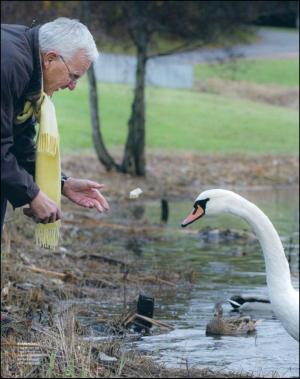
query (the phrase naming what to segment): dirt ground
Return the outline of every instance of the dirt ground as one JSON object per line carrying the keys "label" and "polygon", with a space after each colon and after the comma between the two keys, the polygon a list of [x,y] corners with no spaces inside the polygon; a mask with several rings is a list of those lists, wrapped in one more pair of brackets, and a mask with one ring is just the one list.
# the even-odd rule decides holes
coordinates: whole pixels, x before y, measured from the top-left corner
{"label": "dirt ground", "polygon": [[[299,156],[274,156],[270,155],[260,156],[248,156],[240,154],[230,155],[207,155],[187,152],[171,153],[156,151],[146,152],[146,161],[147,165],[146,178],[132,177],[128,175],[120,175],[113,172],[107,174],[93,153],[85,156],[75,154],[65,157],[62,166],[69,176],[87,177],[105,184],[104,194],[109,198],[117,198],[121,200],[128,197],[129,191],[136,187],[143,187],[145,199],[156,199],[161,196],[188,198],[190,196],[195,197],[200,192],[209,187],[230,188],[266,186],[291,185],[299,185]],[[116,152],[113,156],[120,162],[120,153]]]}
{"label": "dirt ground", "polygon": [[[138,220],[130,225],[113,223],[109,218],[99,219],[91,211],[75,206],[64,199],[62,205],[64,217],[63,226],[63,245],[54,251],[39,249],[34,245],[34,225],[22,215],[22,210],[8,212],[2,240],[1,265],[1,349],[1,373],[4,377],[252,377],[240,373],[227,373],[208,370],[197,370],[187,366],[179,370],[168,370],[140,352],[124,350],[124,337],[126,333],[126,319],[138,294],[150,287],[153,294],[162,290],[174,292],[178,286],[193,285],[194,272],[165,272],[150,268],[147,272],[127,256],[125,249],[112,253],[101,248],[101,242],[117,238],[126,241],[132,241],[131,237],[137,233],[147,242],[153,240],[153,226],[145,225]],[[106,172],[93,153],[67,155],[63,160],[63,169],[69,176],[90,178],[106,185],[102,193],[116,210],[128,201],[128,192],[137,187],[142,188],[144,201],[165,197],[169,199],[193,199],[204,189],[216,187],[236,190],[245,187],[254,189],[272,186],[299,186],[299,162],[296,156],[280,157],[276,156],[209,156],[182,152],[178,154],[149,151],[147,155],[147,178],[133,177],[112,172]],[[82,337],[88,335],[89,329],[79,321],[84,317],[110,328],[118,338],[103,342],[85,341]],[[118,309],[113,315],[106,312],[106,306],[113,303]],[[154,328],[157,334],[165,331],[164,326],[158,321]],[[86,305],[97,301],[100,306],[92,307]],[[120,159],[120,152],[115,152],[116,159]],[[103,352],[110,360],[103,358]],[[30,356],[30,348],[35,352]]]}

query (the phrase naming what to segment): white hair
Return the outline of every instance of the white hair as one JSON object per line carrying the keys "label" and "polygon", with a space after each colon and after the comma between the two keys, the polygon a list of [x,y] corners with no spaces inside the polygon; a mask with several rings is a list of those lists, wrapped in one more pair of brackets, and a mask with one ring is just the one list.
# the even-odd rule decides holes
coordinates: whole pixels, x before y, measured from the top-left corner
{"label": "white hair", "polygon": [[72,19],[61,17],[53,21],[46,23],[39,28],[39,41],[40,51],[43,53],[54,51],[61,55],[66,59],[71,59],[77,51],[82,50],[88,59],[92,62],[98,57],[98,51],[93,37],[86,26],[75,19]]}

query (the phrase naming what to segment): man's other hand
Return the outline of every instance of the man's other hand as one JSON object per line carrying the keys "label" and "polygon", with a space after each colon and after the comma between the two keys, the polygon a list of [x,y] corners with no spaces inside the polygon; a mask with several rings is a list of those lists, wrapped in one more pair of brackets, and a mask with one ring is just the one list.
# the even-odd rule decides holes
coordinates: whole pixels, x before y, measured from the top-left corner
{"label": "man's other hand", "polygon": [[104,185],[90,180],[82,179],[68,178],[65,182],[63,188],[63,195],[78,205],[88,208],[96,208],[98,212],[102,213],[109,210],[109,206],[106,200],[99,190],[104,187]]}

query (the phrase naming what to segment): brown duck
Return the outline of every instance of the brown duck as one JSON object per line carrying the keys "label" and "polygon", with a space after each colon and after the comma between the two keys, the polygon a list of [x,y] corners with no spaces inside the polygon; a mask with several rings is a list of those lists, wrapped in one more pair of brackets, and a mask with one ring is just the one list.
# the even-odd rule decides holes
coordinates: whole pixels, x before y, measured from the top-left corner
{"label": "brown duck", "polygon": [[223,313],[222,304],[218,302],[215,306],[214,317],[206,326],[206,335],[243,335],[253,333],[256,329],[256,325],[258,321],[252,320],[249,316],[239,317],[222,318]]}

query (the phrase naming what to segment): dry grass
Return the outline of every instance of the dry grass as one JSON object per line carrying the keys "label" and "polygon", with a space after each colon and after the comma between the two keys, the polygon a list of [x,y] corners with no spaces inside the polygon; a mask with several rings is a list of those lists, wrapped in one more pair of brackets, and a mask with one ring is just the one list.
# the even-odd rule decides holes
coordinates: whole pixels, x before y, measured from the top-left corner
{"label": "dry grass", "polygon": [[[125,351],[123,340],[98,343],[85,342],[81,340],[76,329],[75,316],[72,312],[57,320],[55,325],[49,330],[44,329],[31,335],[31,342],[25,345],[13,338],[8,339],[2,344],[1,365],[1,371],[2,377],[18,377],[22,378],[31,377],[49,378],[70,377],[75,378],[120,377],[151,378],[198,378],[202,377],[211,378],[250,378],[254,376],[241,373],[214,371],[207,369],[197,369],[187,366],[183,369],[167,369],[155,363],[151,358],[134,351]],[[104,359],[109,357],[115,360],[109,361],[102,360],[105,353]]]}
{"label": "dry grass", "polygon": [[197,91],[226,96],[232,96],[238,98],[243,98],[257,102],[261,102],[294,109],[299,110],[299,87],[285,87],[277,85],[250,83],[252,82],[227,80],[212,78],[211,79],[199,80],[195,83],[195,88]]}
{"label": "dry grass", "polygon": [[[158,291],[163,287],[173,291],[181,278],[178,274],[154,273],[150,275],[132,266],[130,262],[89,251],[85,244],[85,240],[76,240],[77,248],[70,253],[60,250],[52,252],[42,251],[32,245],[33,225],[29,223],[24,225],[24,219],[21,212],[13,213],[9,210],[6,225],[5,238],[2,242],[1,279],[1,304],[6,318],[1,323],[2,352],[1,357],[1,373],[3,377],[158,377],[165,375],[162,367],[138,352],[125,350],[125,338],[128,333],[123,327],[121,321],[140,291],[150,286],[156,286]],[[90,329],[81,322],[83,317],[95,325],[103,325],[113,332],[106,342],[86,341],[82,338],[90,335]],[[68,244],[74,237],[73,233],[79,226],[85,231],[84,218],[80,216],[75,226],[72,222],[67,228],[70,232],[70,238],[66,230],[64,245]],[[115,315],[109,314],[99,305],[100,301],[121,304]],[[104,362],[101,353],[114,358],[112,362]],[[111,230],[111,225],[103,226],[101,233],[106,234]]]}
{"label": "dry grass", "polygon": [[[181,369],[166,369],[138,351],[130,350],[125,345],[125,334],[121,333],[120,316],[107,318],[106,323],[118,330],[120,334],[113,334],[104,341],[84,340],[86,330],[78,321],[83,314],[92,314],[93,310],[85,304],[76,306],[75,287],[73,293],[68,283],[59,286],[59,280],[52,277],[44,276],[37,278],[28,274],[27,267],[20,258],[20,252],[13,251],[13,255],[4,258],[2,264],[4,289],[9,287],[6,293],[2,292],[2,304],[10,319],[2,322],[1,329],[1,377],[27,378],[25,377],[46,378],[73,377],[71,378],[122,377],[149,378],[163,378],[174,377],[178,378],[219,377],[253,377],[242,373],[234,373],[214,372],[208,369],[201,370],[186,366]],[[64,299],[64,306],[57,307],[60,299]],[[111,274],[113,280],[118,280]],[[101,320],[106,318],[103,314]],[[58,253],[54,259],[58,259]],[[111,299],[114,294],[110,293]]]}

